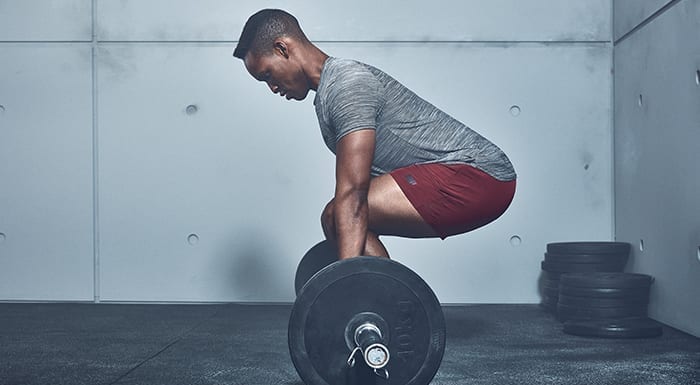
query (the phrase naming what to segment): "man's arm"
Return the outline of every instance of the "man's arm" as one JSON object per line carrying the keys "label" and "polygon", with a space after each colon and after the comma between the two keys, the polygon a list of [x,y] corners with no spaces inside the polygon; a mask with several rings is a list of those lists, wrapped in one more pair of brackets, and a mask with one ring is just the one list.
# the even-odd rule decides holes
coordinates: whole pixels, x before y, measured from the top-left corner
{"label": "man's arm", "polygon": [[370,171],[375,149],[375,129],[366,129],[353,132],[345,136],[337,143],[336,152],[336,178],[335,201],[335,230],[338,243],[339,258],[343,259],[363,255],[367,235],[369,214],[368,205],[368,195],[370,183]]}

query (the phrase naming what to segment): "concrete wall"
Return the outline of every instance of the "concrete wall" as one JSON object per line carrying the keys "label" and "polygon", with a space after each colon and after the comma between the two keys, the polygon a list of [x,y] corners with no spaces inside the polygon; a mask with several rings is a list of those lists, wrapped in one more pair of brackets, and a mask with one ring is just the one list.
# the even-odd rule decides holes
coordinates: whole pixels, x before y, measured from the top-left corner
{"label": "concrete wall", "polygon": [[0,299],[86,300],[93,298],[94,267],[93,216],[93,136],[92,50],[89,43],[76,43],[91,41],[91,5],[84,1],[0,1],[0,73]]}
{"label": "concrete wall", "polygon": [[[292,301],[294,268],[302,254],[323,236],[317,219],[333,191],[333,158],[322,143],[311,101],[285,103],[251,78],[231,53],[244,21],[261,6],[255,1],[101,0],[25,2],[0,0],[0,79],[0,182],[0,300],[197,301]],[[443,241],[386,238],[391,254],[420,273],[444,302],[538,303],[537,279],[546,242],[566,240],[610,240],[613,233],[612,152],[612,18],[610,0],[446,1],[439,5],[415,1],[360,2],[271,1],[266,5],[284,7],[299,17],[308,35],[332,56],[357,58],[384,69],[421,95],[495,142],[509,154],[519,174],[518,191],[510,210],[496,222],[480,230]]]}
{"label": "concrete wall", "polygon": [[700,194],[700,172],[698,154],[700,139],[700,39],[700,0],[665,1],[618,1],[614,3],[616,40],[614,52],[615,68],[615,180],[616,236],[618,240],[629,242],[635,245],[629,271],[649,274],[655,277],[652,293],[650,314],[653,318],[700,336]]}

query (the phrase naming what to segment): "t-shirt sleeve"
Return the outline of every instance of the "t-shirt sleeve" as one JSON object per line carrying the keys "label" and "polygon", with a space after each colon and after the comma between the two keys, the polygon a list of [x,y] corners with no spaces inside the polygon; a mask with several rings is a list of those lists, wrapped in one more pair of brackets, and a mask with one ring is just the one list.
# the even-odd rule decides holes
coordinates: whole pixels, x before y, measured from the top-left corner
{"label": "t-shirt sleeve", "polygon": [[336,135],[336,142],[349,133],[364,129],[376,129],[377,116],[383,104],[382,84],[369,70],[353,68],[349,71],[344,71],[333,80],[333,87],[329,90],[328,101],[328,115]]}

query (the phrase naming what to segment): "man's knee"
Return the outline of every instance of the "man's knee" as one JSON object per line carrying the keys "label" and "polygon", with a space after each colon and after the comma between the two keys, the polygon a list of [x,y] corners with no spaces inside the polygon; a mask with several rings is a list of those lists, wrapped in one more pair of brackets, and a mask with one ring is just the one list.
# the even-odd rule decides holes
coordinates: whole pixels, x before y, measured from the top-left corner
{"label": "man's knee", "polygon": [[334,199],[332,199],[325,207],[320,217],[322,229],[326,238],[330,240],[335,240],[336,237],[335,228]]}

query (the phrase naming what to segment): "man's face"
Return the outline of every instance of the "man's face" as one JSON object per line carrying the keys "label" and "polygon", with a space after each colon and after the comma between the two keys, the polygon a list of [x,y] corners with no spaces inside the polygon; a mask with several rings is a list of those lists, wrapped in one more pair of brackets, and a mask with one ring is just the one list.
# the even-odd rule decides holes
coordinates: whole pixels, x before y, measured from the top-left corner
{"label": "man's face", "polygon": [[247,71],[256,79],[266,83],[273,93],[278,94],[284,97],[288,100],[292,99],[299,100],[304,100],[310,89],[305,75],[300,65],[284,51],[276,49],[271,54],[263,55],[256,55],[250,52],[245,56],[244,61]]}

